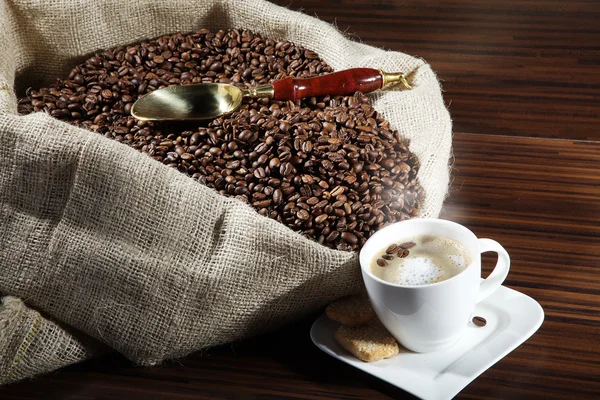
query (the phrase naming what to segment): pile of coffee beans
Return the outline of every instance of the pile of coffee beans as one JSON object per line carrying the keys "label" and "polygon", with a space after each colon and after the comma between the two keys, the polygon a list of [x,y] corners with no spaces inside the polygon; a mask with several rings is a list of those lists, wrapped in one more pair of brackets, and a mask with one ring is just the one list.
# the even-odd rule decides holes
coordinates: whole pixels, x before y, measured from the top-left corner
{"label": "pile of coffee beans", "polygon": [[309,77],[332,72],[331,68],[313,52],[289,42],[266,39],[248,30],[210,31],[203,30],[190,34],[176,34],[98,53],[72,70],[67,79],[59,79],[53,87],[29,91],[19,104],[21,114],[42,111],[70,123],[99,133],[135,148],[162,163],[175,168],[227,196],[234,196],[252,205],[260,214],[276,220],[326,246],[342,250],[356,250],[377,230],[387,224],[416,216],[424,194],[416,178],[418,163],[397,131],[372,108],[367,97],[358,92],[354,96],[314,97],[294,102],[283,102],[266,99],[248,100],[237,111],[191,129],[188,124],[139,121],[130,115],[131,106],[139,96],[165,86],[217,82],[239,85],[257,85],[288,77]]}

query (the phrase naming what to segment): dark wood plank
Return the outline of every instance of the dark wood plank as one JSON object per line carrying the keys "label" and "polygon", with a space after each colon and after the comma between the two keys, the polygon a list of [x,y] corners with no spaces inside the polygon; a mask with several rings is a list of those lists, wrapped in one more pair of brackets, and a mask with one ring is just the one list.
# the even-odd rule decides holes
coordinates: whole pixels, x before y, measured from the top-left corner
{"label": "dark wood plank", "polygon": [[[481,135],[456,134],[454,144],[454,181],[441,216],[466,224],[479,236],[495,238],[505,246],[512,258],[512,267],[506,284],[538,300],[545,310],[546,318],[540,330],[530,339],[483,374],[460,393],[459,399],[597,399],[600,392],[600,233],[600,143]],[[352,369],[319,351],[311,344],[308,333],[316,314],[289,327],[265,336],[195,354],[183,360],[152,368],[137,368],[115,354],[30,381],[0,388],[0,399],[72,398],[76,399],[133,398],[211,399],[215,398],[282,399],[361,399],[412,398],[404,392]],[[485,256],[485,270],[489,271],[494,259]]]}
{"label": "dark wood plank", "polygon": [[422,57],[430,63],[442,81],[446,100],[453,118],[455,131],[464,132],[578,139],[600,140],[600,131],[597,126],[600,116],[600,23],[600,3],[596,1],[474,1],[437,0],[428,2],[387,0],[370,1],[358,0],[275,0],[278,4],[287,6],[336,24],[340,30],[369,44]]}
{"label": "dark wood plank", "polygon": [[[592,142],[472,135],[456,135],[454,143],[455,160],[453,185],[441,216],[466,224],[479,236],[492,237],[502,243],[511,255],[512,265],[506,285],[533,297],[543,306],[546,316],[541,328],[532,338],[487,372],[465,390],[461,397],[468,398],[491,397],[500,398],[596,398],[600,390],[600,291],[600,145]],[[494,259],[485,256],[488,271]]]}

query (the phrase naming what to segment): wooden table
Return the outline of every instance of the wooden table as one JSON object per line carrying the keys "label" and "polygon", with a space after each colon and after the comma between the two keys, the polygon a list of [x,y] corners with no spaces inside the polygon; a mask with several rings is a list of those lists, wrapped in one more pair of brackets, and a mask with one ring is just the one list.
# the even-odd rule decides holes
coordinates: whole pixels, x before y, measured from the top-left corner
{"label": "wooden table", "polygon": [[[350,0],[279,0],[283,4],[337,24],[339,28],[369,44],[421,56],[438,72],[454,122],[454,151],[453,182],[441,216],[470,226],[478,236],[495,238],[509,250],[513,264],[506,285],[536,299],[544,307],[546,318],[538,333],[467,386],[457,398],[538,399],[600,399],[600,23],[600,3],[580,1],[443,1],[417,2]],[[264,398],[412,398],[403,392],[331,359],[312,345],[307,333],[315,316],[266,336],[210,350],[154,368],[138,368],[114,354],[42,377],[0,389],[0,399],[48,398],[167,398],[171,399]],[[494,260],[484,259],[488,268]]]}

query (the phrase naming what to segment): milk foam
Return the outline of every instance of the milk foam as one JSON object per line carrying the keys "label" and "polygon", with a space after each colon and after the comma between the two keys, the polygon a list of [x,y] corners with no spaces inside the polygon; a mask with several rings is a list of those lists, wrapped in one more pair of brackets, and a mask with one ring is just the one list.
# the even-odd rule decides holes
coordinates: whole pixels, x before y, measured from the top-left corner
{"label": "milk foam", "polygon": [[410,242],[416,242],[415,246],[410,249],[408,257],[402,258],[395,256],[393,260],[388,260],[385,267],[377,266],[377,260],[386,253],[387,246],[377,253],[371,263],[371,270],[375,276],[386,281],[402,285],[425,285],[442,281],[457,275],[465,269],[471,262],[469,253],[462,244],[452,239],[444,237],[423,235],[402,240],[397,243]]}

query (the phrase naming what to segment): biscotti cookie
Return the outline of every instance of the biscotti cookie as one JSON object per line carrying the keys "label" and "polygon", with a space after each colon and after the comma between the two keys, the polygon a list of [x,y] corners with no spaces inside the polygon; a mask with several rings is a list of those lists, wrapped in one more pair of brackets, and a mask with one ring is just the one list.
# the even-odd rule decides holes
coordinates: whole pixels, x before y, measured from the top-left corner
{"label": "biscotti cookie", "polygon": [[342,347],[364,362],[371,362],[393,357],[399,353],[399,347],[394,337],[377,320],[358,327],[353,327],[341,326],[335,333],[335,338]]}
{"label": "biscotti cookie", "polygon": [[355,327],[366,323],[375,317],[375,313],[368,298],[367,294],[358,294],[344,297],[330,304],[326,309],[326,315],[331,319],[349,327]]}

